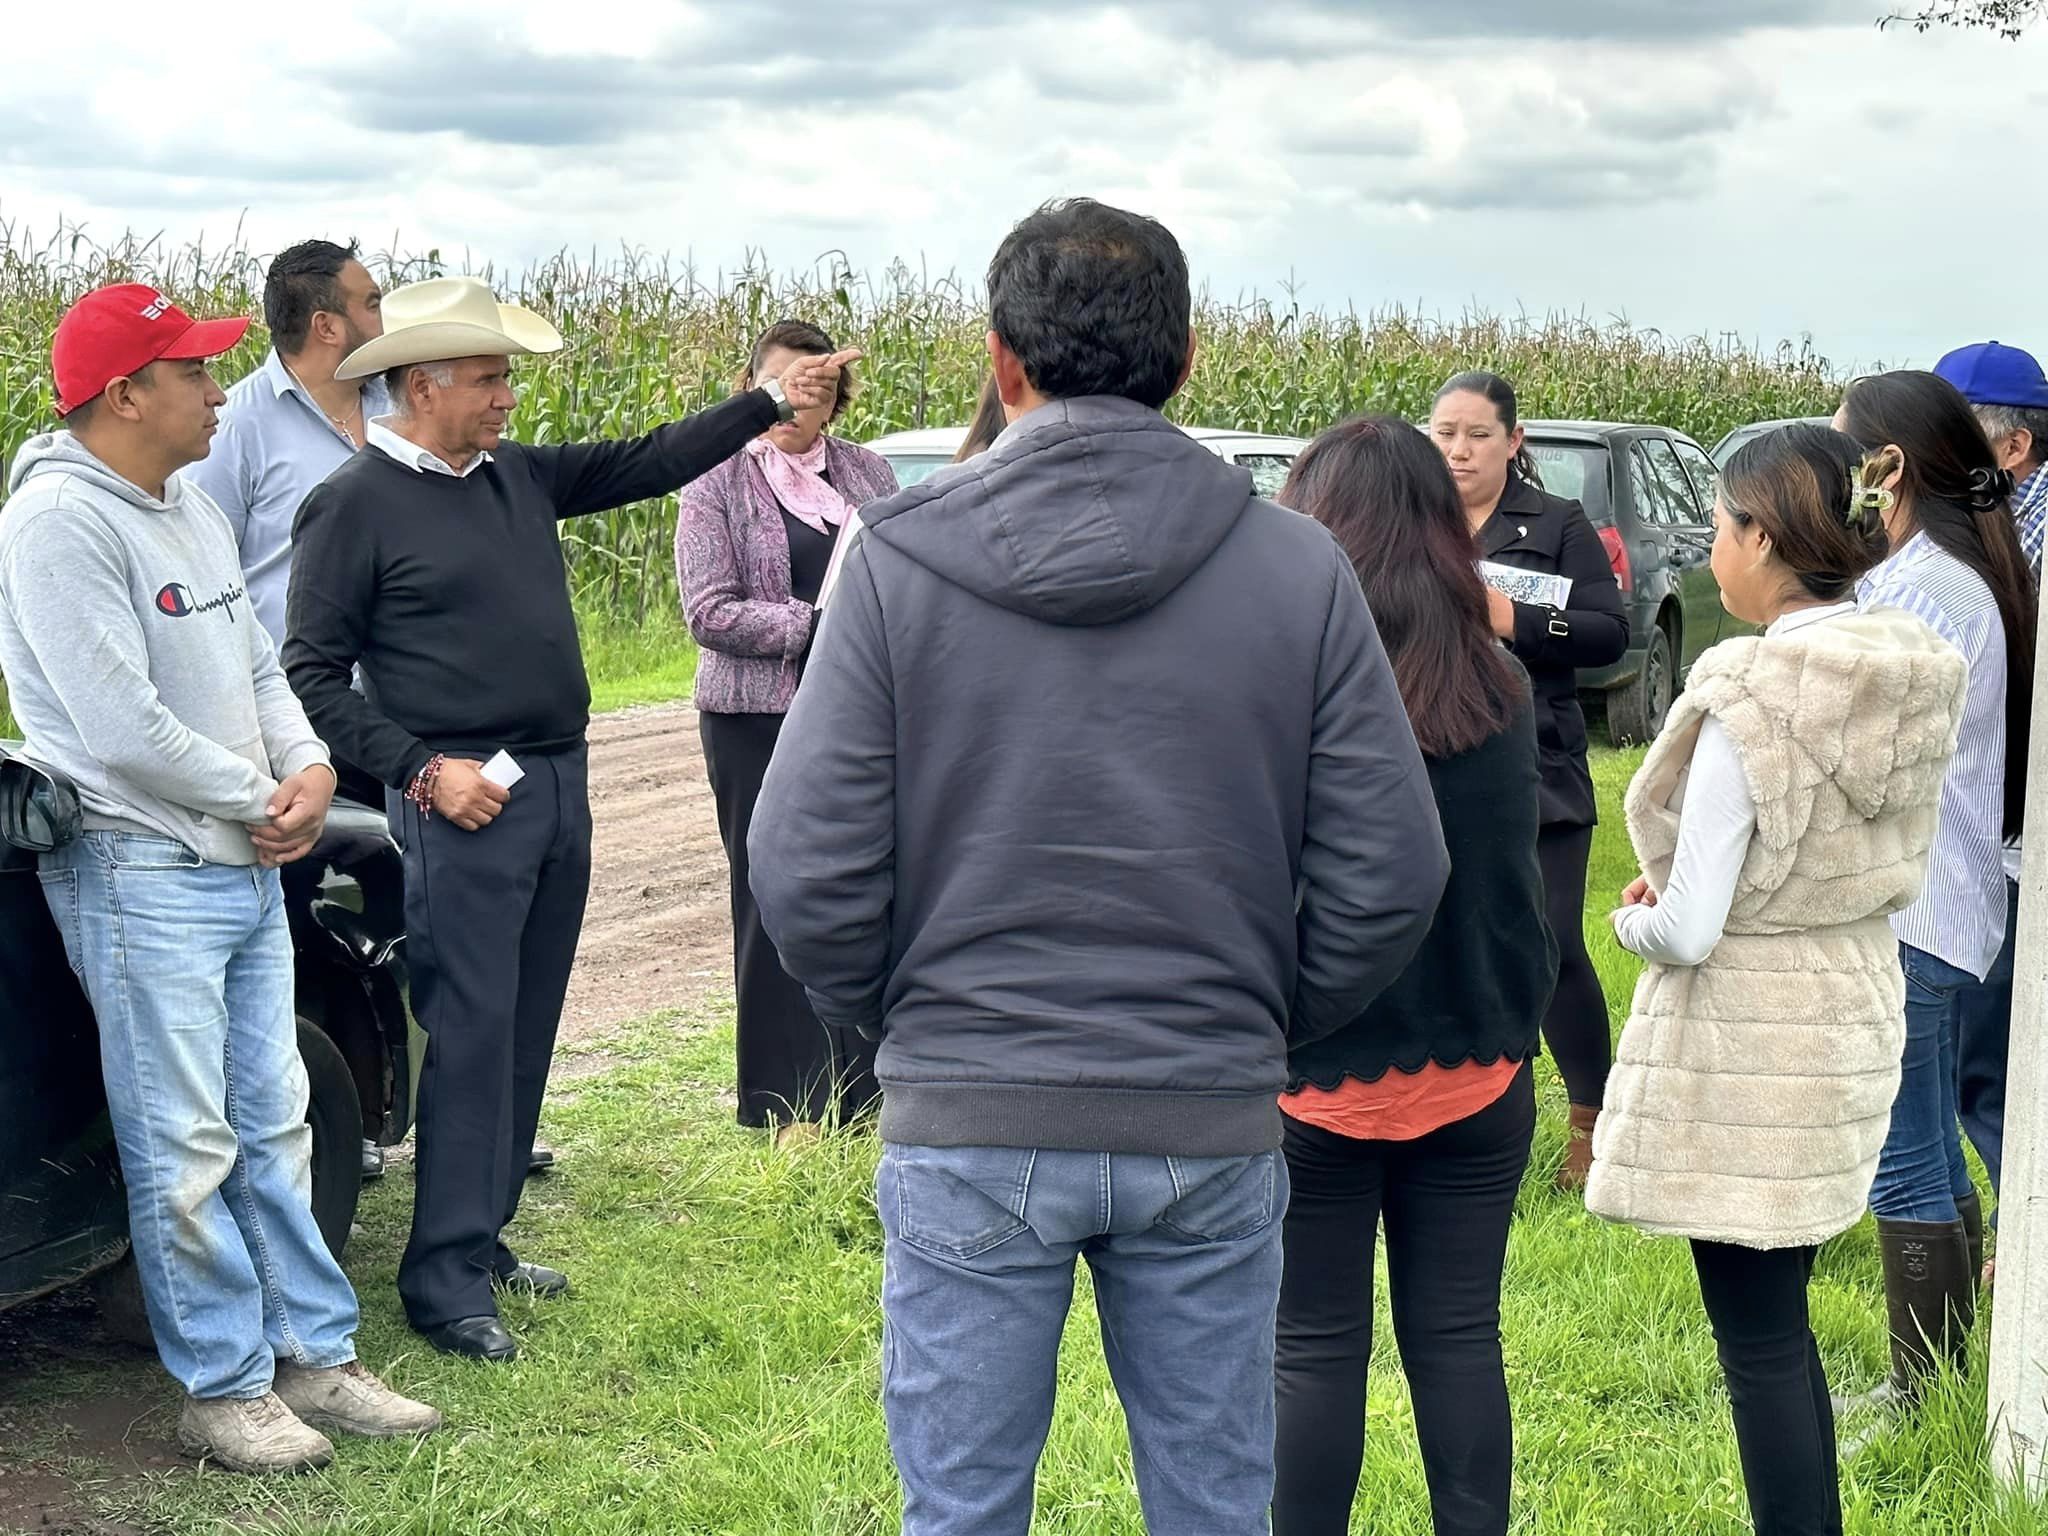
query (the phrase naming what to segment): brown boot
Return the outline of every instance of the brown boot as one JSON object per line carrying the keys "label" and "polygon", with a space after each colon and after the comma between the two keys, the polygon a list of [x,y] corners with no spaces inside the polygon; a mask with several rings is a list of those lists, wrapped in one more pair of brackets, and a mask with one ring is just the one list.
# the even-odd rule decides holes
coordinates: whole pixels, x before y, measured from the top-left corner
{"label": "brown boot", "polygon": [[[1916,1222],[1879,1218],[1877,1228],[1884,1283],[1892,1365],[1890,1377],[1875,1390],[1857,1397],[1834,1399],[1838,1416],[1878,1410],[1910,1410],[1918,1404],[1926,1387],[1943,1363],[1960,1368],[1974,1320],[1977,1272],[1972,1266],[1964,1222]],[[1845,1458],[1861,1450],[1872,1438],[1869,1430],[1844,1438],[1842,1454]]]}
{"label": "brown boot", "polygon": [[1589,1176],[1593,1161],[1593,1134],[1600,1111],[1598,1107],[1570,1104],[1568,1108],[1569,1128],[1565,1155],[1555,1179],[1555,1187],[1562,1192],[1575,1192],[1583,1190]]}

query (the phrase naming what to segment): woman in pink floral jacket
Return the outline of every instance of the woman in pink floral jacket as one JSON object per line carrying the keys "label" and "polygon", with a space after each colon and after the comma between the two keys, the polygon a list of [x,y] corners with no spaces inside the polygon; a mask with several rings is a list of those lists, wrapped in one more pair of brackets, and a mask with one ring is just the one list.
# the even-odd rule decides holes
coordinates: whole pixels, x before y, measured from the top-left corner
{"label": "woman in pink floral jacket", "polygon": [[[785,973],[760,921],[748,883],[747,836],[756,798],[817,626],[816,599],[838,531],[860,505],[898,490],[893,472],[879,456],[824,432],[851,399],[856,380],[849,365],[834,407],[800,412],[683,490],[676,542],[677,572],[685,620],[702,649],[694,688],[703,747],[730,869],[738,1017],[739,1120],[744,1126],[775,1127],[778,1143],[813,1133],[836,1110],[849,1115],[874,1099],[873,1043],[819,1023],[801,987]],[[778,375],[798,356],[836,351],[828,335],[803,321],[772,325],[756,343],[739,389]]]}

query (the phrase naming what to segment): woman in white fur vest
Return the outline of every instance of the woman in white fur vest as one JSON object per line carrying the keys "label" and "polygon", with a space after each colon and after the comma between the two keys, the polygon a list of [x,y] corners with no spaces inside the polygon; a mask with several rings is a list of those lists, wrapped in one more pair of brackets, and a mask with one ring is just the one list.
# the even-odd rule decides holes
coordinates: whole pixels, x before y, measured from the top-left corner
{"label": "woman in white fur vest", "polygon": [[1732,1402],[1742,1464],[1758,1536],[1814,1536],[1842,1532],[1829,1390],[1808,1321],[1806,1293],[1817,1245],[1856,1223],[1865,1208],[1900,1080],[1905,984],[1888,916],[1912,903],[1923,883],[1943,776],[1955,748],[1966,680],[1962,656],[1918,619],[1897,611],[1858,612],[1854,584],[1888,552],[1884,521],[1902,465],[1896,453],[1867,458],[1851,439],[1822,426],[1795,426],[1759,439],[1734,457],[1721,481],[1712,567],[1731,615],[1766,628],[1763,635],[1724,642],[1702,657],[1626,798],[1627,824],[1643,870],[1612,919],[1621,944],[1647,960],[1604,1098],[1586,1204],[1598,1215],[1689,1240]]}

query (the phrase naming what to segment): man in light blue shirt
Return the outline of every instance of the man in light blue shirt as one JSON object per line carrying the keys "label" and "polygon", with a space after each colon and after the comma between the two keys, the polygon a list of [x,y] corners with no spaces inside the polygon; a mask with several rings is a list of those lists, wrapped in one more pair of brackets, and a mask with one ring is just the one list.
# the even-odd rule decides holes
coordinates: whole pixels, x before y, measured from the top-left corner
{"label": "man in light blue shirt", "polygon": [[389,408],[381,381],[336,381],[334,371],[348,354],[382,333],[381,290],[356,255],[356,246],[311,239],[288,248],[272,261],[264,286],[264,311],[273,346],[262,366],[229,390],[211,453],[184,473],[225,511],[234,529],[255,614],[278,646],[283,643],[293,521],[303,498],[367,440],[367,421]]}

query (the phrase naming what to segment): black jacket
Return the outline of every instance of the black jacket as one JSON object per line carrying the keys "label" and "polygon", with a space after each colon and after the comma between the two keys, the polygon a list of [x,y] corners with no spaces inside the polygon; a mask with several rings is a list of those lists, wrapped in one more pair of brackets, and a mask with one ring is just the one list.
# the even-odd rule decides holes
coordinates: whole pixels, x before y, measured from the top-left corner
{"label": "black jacket", "polygon": [[1545,891],[1537,854],[1539,766],[1533,708],[1525,695],[1508,726],[1477,746],[1450,758],[1425,758],[1450,860],[1451,874],[1430,932],[1408,968],[1348,1028],[1289,1051],[1290,1088],[1306,1082],[1333,1089],[1347,1076],[1375,1082],[1390,1068],[1412,1074],[1430,1062],[1452,1067],[1470,1061],[1526,1060],[1535,1054],[1557,974],[1558,950],[1545,918]]}
{"label": "black jacket", "polygon": [[1286,1047],[1346,1025],[1406,964],[1434,915],[1448,865],[1425,768],[1352,566],[1324,527],[1254,496],[1247,472],[1212,455],[1155,412],[1121,399],[1055,403],[1024,419],[988,453],[867,508],[757,803],[749,844],[752,884],[768,934],[827,1024],[881,1031],[882,1136],[897,1142],[1235,1157],[1278,1146]]}
{"label": "black jacket", "polygon": [[1630,627],[1622,595],[1600,538],[1577,501],[1552,496],[1512,474],[1498,507],[1477,534],[1481,556],[1497,563],[1571,578],[1573,584],[1565,610],[1518,603],[1512,650],[1528,670],[1535,690],[1538,741],[1542,760],[1541,818],[1544,825],[1591,826],[1597,823],[1595,796],[1586,757],[1587,732],[1577,693],[1577,670],[1602,667],[1617,661],[1628,648]]}

